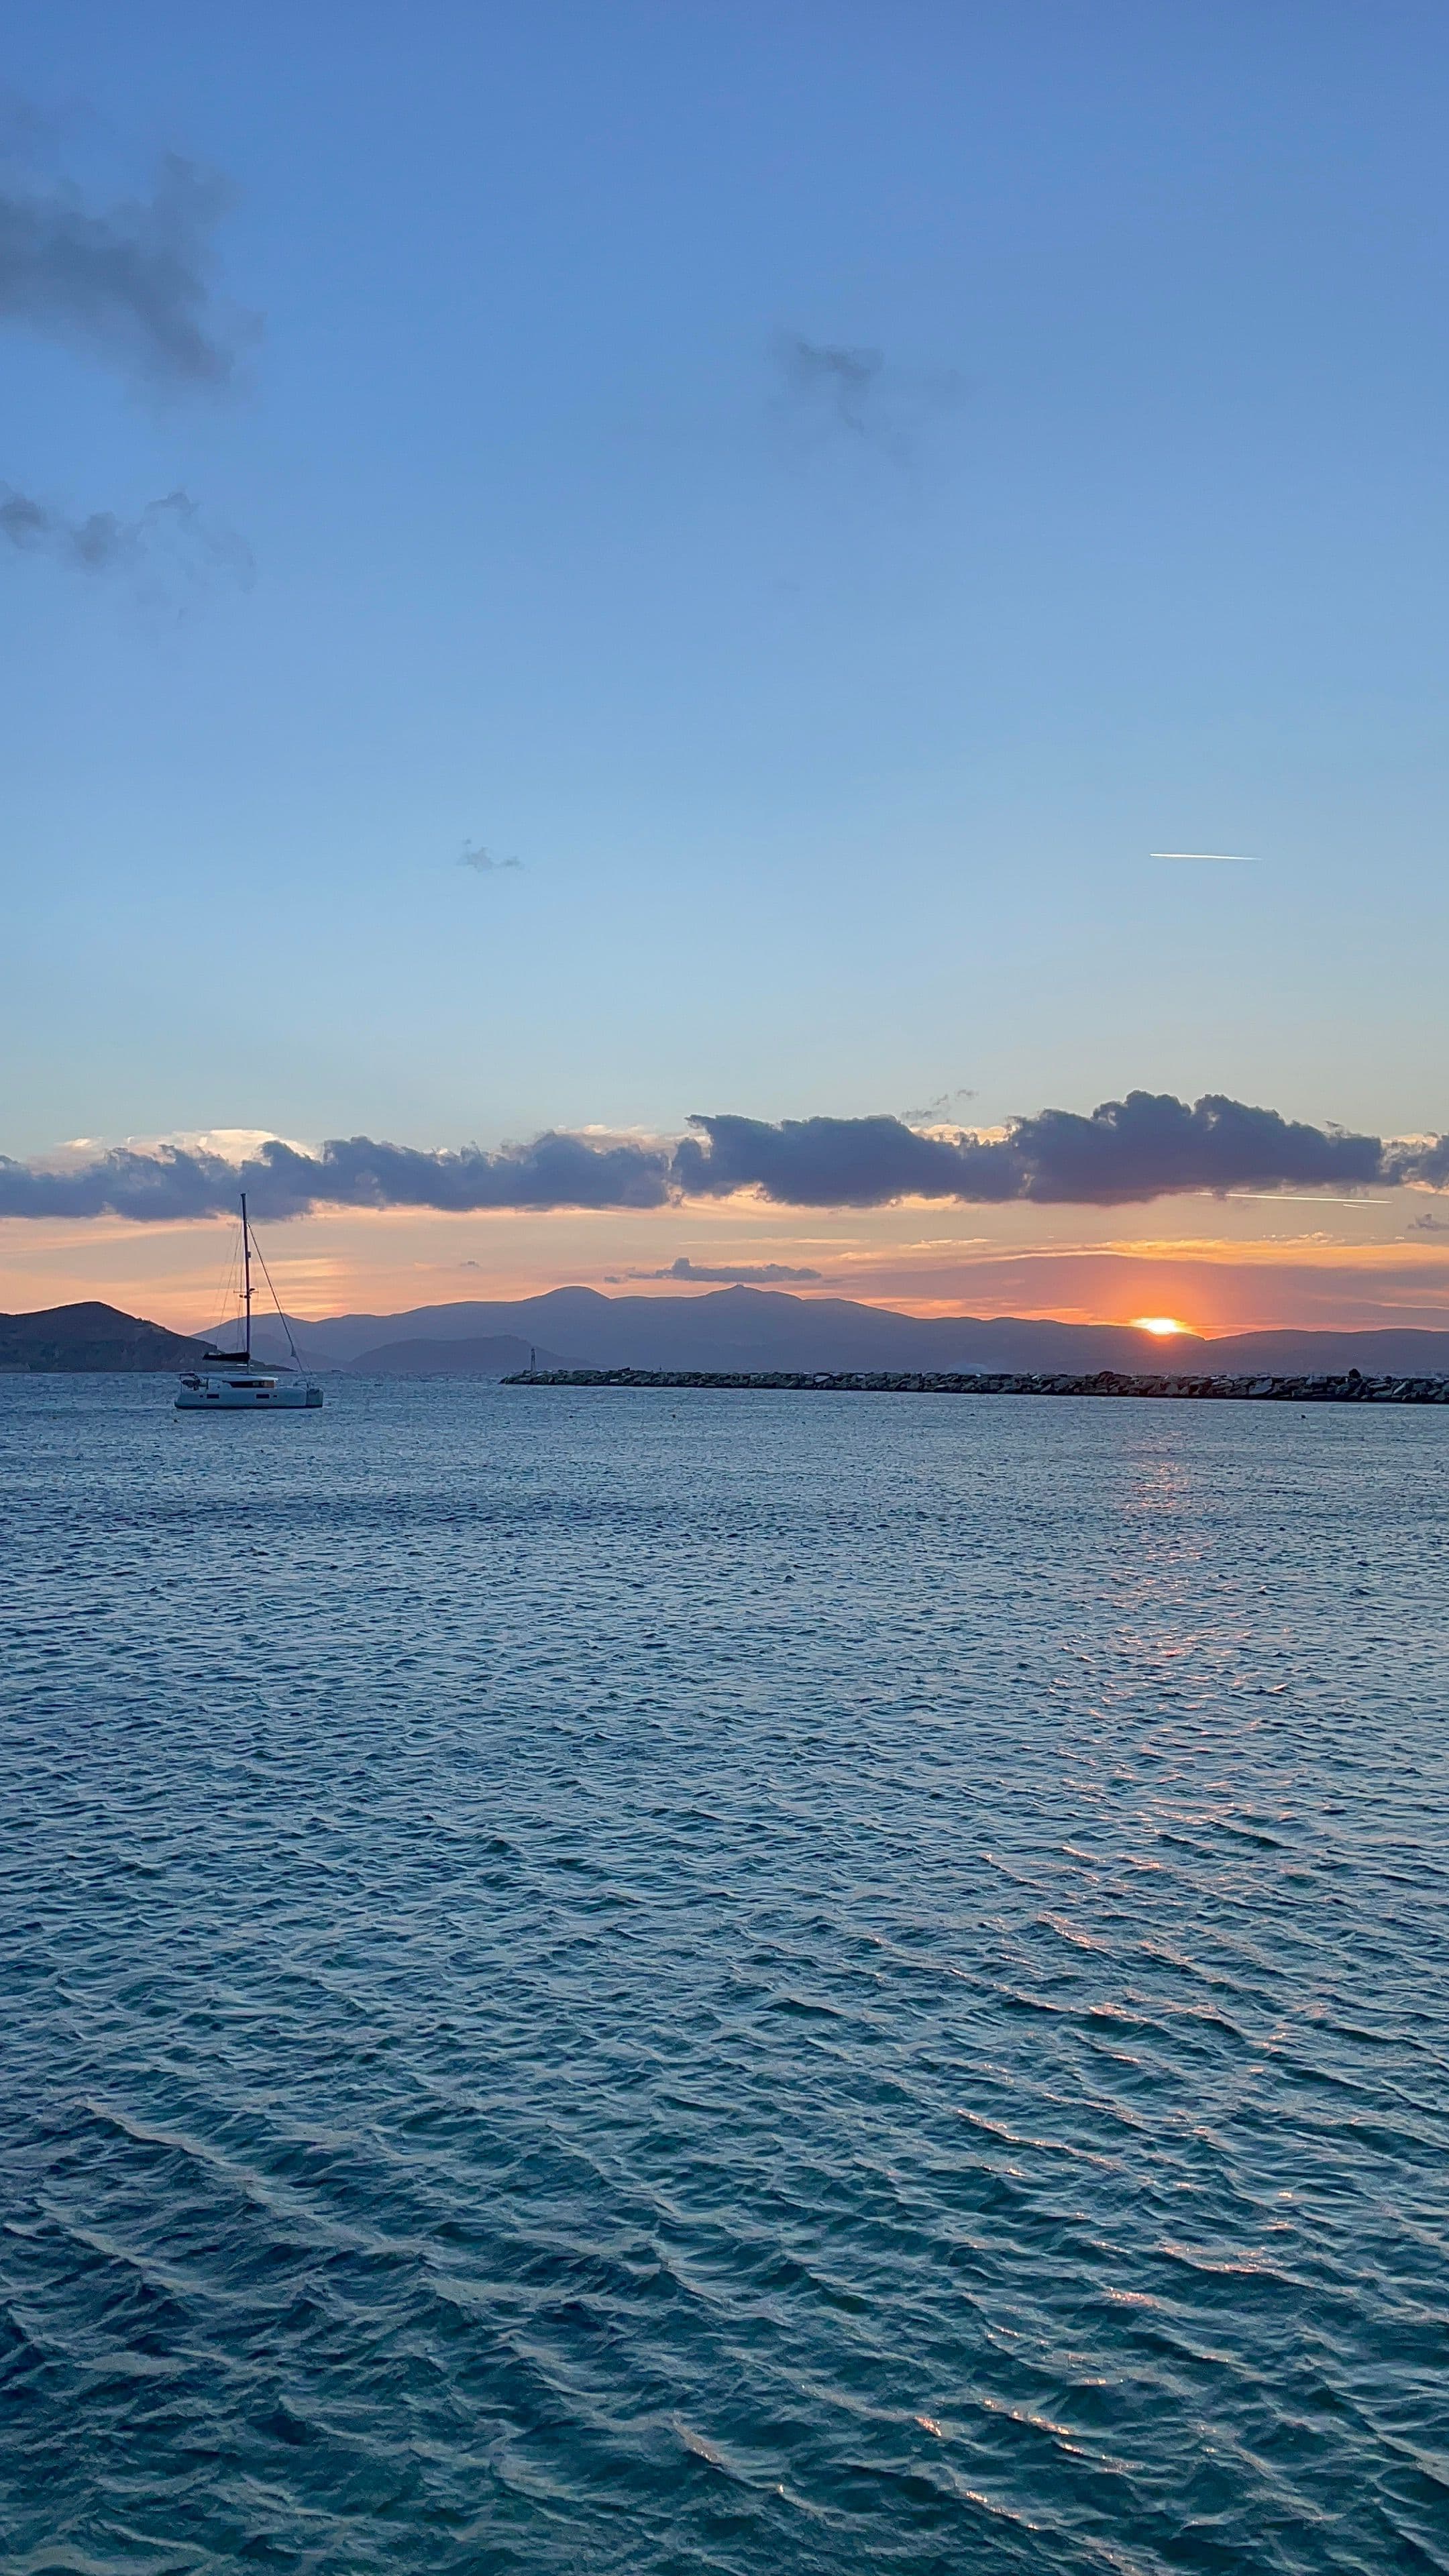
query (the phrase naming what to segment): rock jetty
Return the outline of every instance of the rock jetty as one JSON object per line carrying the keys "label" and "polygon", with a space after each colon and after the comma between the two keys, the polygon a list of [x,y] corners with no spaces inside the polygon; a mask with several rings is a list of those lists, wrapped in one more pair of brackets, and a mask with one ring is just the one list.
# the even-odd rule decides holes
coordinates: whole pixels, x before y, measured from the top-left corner
{"label": "rock jetty", "polygon": [[1019,1395],[1354,1403],[1449,1404],[1449,1376],[1367,1376],[1352,1368],[1345,1374],[1312,1376],[1132,1374],[1104,1370],[1090,1374],[1046,1372],[748,1372],[577,1368],[523,1371],[504,1380],[509,1385],[572,1388],[589,1387],[969,1395]]}

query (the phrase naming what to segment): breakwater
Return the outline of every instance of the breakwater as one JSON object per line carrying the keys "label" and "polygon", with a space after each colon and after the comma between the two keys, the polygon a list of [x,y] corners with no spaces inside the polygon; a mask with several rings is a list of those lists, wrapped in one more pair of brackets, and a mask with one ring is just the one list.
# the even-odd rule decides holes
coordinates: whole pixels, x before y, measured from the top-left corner
{"label": "breakwater", "polygon": [[508,1385],[562,1388],[609,1387],[646,1389],[984,1395],[1016,1395],[1299,1402],[1449,1404],[1449,1376],[1367,1376],[1357,1372],[1303,1376],[1045,1372],[752,1371],[581,1369],[521,1371],[503,1381]]}

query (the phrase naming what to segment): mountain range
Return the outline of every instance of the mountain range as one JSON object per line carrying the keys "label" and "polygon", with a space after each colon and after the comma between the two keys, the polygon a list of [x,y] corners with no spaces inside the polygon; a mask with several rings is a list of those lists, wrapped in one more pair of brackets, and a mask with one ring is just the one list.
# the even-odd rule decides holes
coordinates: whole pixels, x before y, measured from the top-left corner
{"label": "mountain range", "polygon": [[[1130,1327],[1016,1318],[919,1317],[836,1298],[804,1298],[780,1291],[737,1286],[695,1296],[608,1296],[586,1287],[567,1287],[517,1301],[466,1301],[389,1315],[355,1314],[291,1323],[300,1357],[312,1369],[386,1376],[467,1375],[498,1378],[526,1368],[613,1367],[719,1370],[1132,1370],[1290,1374],[1345,1370],[1449,1374],[1449,1331],[1392,1328],[1357,1332],[1289,1329],[1206,1338],[1186,1333],[1167,1341]],[[27,1314],[0,1316],[0,1372],[174,1370],[197,1357],[209,1334],[188,1338],[94,1300]],[[256,1319],[252,1347],[261,1360],[286,1357],[285,1335],[277,1319]]]}
{"label": "mountain range", "polygon": [[[517,1301],[464,1301],[388,1315],[351,1314],[292,1324],[300,1356],[310,1367],[366,1374],[512,1374],[534,1349],[539,1368],[578,1366],[746,1370],[1177,1369],[1185,1371],[1304,1373],[1334,1370],[1449,1372],[1449,1331],[1389,1328],[1362,1332],[1287,1329],[1207,1338],[1185,1333],[1167,1341],[1130,1327],[1016,1318],[919,1317],[838,1298],[804,1298],[782,1291],[734,1287],[695,1296],[609,1296],[585,1287],[567,1287]],[[258,1355],[282,1357],[286,1347],[279,1325],[258,1320],[253,1337]]]}

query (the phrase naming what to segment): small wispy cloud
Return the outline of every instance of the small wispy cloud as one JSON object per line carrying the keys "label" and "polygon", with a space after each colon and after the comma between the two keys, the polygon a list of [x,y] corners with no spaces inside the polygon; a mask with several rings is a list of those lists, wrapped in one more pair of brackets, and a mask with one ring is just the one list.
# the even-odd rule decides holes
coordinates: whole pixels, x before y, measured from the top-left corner
{"label": "small wispy cloud", "polygon": [[978,1096],[974,1089],[960,1086],[939,1095],[931,1102],[923,1106],[905,1110],[899,1113],[903,1123],[911,1127],[944,1125],[957,1122],[962,1107]]}
{"label": "small wispy cloud", "polygon": [[812,342],[796,334],[780,336],[775,345],[776,359],[788,387],[804,400],[818,404],[843,426],[863,438],[872,435],[875,426],[868,409],[869,399],[885,367],[883,353],[876,349]]}
{"label": "small wispy cloud", "polygon": [[819,1281],[823,1274],[818,1269],[778,1264],[698,1265],[682,1255],[666,1268],[654,1270],[632,1270],[621,1276],[633,1281],[677,1281],[695,1284],[724,1285],[776,1285]]}
{"label": "small wispy cloud", "polygon": [[502,872],[523,870],[523,861],[513,856],[499,858],[484,846],[465,844],[456,864],[482,877]]}
{"label": "small wispy cloud", "polygon": [[89,208],[73,185],[13,168],[0,181],[0,318],[72,344],[153,388],[222,389],[233,379],[239,349],[256,330],[253,321],[223,312],[213,290],[213,233],[233,194],[222,177],[172,153],[163,158],[150,195]]}
{"label": "small wispy cloud", "polygon": [[1156,851],[1149,854],[1153,859],[1161,861],[1215,864],[1262,864],[1257,857],[1244,854],[1215,853],[1190,851]]}
{"label": "small wispy cloud", "polygon": [[878,348],[814,341],[798,333],[780,333],[770,346],[783,398],[797,417],[813,422],[818,432],[839,432],[872,447],[899,467],[911,464],[916,435],[927,416],[955,402],[961,391],[960,379],[951,372],[922,373],[892,365]]}
{"label": "small wispy cloud", "polygon": [[[0,118],[0,322],[65,343],[152,393],[217,394],[232,387],[240,351],[256,333],[255,320],[224,308],[215,293],[213,233],[233,193],[222,177],[172,153],[162,160],[150,193],[96,207],[55,171],[36,167],[44,136],[43,121],[12,98]],[[241,539],[208,523],[187,491],[173,490],[130,519],[108,510],[79,516],[23,491],[0,486],[0,536],[13,553],[32,553],[88,574],[131,574],[139,597],[153,605],[182,605],[220,577],[250,583],[253,559]]]}
{"label": "small wispy cloud", "polygon": [[109,510],[76,517],[9,486],[0,485],[0,536],[15,554],[40,554],[89,575],[130,574],[145,598],[175,602],[206,590],[214,580],[229,579],[249,587],[255,571],[250,551],[238,536],[211,523],[189,495],[179,489],[149,504],[137,517],[126,519]]}

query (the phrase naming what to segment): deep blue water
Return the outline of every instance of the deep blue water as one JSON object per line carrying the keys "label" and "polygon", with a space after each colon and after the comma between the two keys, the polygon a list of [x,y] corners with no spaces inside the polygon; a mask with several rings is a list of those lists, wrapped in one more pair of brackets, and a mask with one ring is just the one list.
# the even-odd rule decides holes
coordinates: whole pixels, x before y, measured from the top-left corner
{"label": "deep blue water", "polygon": [[7,2571],[693,2571],[1421,2570],[1449,2568],[1449,1928],[1445,1742],[1449,1417],[1436,1412],[1057,1401],[579,1393],[333,1382],[320,1416],[177,1418],[164,1380],[0,1380],[0,1965],[0,2528]]}

